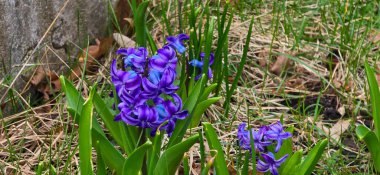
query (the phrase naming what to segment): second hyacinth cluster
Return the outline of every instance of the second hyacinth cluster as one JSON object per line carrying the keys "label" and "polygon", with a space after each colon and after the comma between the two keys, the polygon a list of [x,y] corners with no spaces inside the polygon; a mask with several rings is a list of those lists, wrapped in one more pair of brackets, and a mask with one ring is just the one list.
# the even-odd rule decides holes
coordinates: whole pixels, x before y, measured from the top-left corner
{"label": "second hyacinth cluster", "polygon": [[176,93],[179,87],[173,84],[177,76],[176,69],[178,60],[176,51],[183,53],[186,49],[182,41],[190,39],[186,34],[181,34],[176,37],[172,36],[167,38],[168,44],[157,50],[155,55],[149,57],[147,49],[143,47],[137,48],[122,48],[117,51],[117,54],[122,55],[124,68],[123,70],[117,68],[117,60],[114,59],[111,66],[111,80],[114,85],[120,101],[118,108],[121,112],[115,117],[115,121],[123,121],[127,124],[144,128],[151,128],[151,134],[153,137],[158,129],[165,130],[170,136],[174,129],[176,121],[185,119],[188,115],[188,111],[182,109],[182,100]]}
{"label": "second hyacinth cluster", "polygon": [[289,155],[286,155],[277,160],[276,159],[273,153],[268,151],[268,147],[272,145],[276,145],[275,146],[274,152],[278,152],[282,146],[283,140],[290,138],[292,136],[290,132],[285,132],[281,123],[277,122],[268,126],[263,126],[258,130],[256,131],[252,128],[251,133],[245,129],[247,123],[241,123],[238,128],[238,132],[237,137],[238,137],[240,146],[242,149],[252,151],[251,146],[251,139],[253,139],[255,152],[258,152],[262,158],[258,158],[256,167],[258,171],[263,172],[270,171],[274,175],[278,175],[278,170],[277,170],[286,159]]}

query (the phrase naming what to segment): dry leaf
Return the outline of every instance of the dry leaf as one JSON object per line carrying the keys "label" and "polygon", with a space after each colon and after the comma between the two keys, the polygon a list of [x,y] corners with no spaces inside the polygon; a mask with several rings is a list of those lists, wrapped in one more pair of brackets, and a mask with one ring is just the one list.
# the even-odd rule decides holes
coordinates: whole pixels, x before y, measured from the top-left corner
{"label": "dry leaf", "polygon": [[36,85],[38,84],[45,78],[46,72],[45,72],[43,67],[42,66],[38,66],[35,72],[30,81],[30,82],[32,85]]}
{"label": "dry leaf", "polygon": [[336,123],[335,123],[333,127],[329,128],[323,125],[322,122],[317,122],[317,127],[321,128],[327,135],[330,135],[333,140],[337,141],[339,140],[341,135],[349,128],[351,119],[345,120],[341,119]]}
{"label": "dry leaf", "polygon": [[133,40],[126,36],[119,33],[114,33],[113,36],[113,38],[120,47],[128,48],[131,47],[135,47],[136,43]]}
{"label": "dry leaf", "polygon": [[[104,54],[106,54],[112,45],[113,41],[113,37],[107,37],[100,40],[96,40],[96,45],[92,45],[85,49],[83,51],[79,56],[78,59],[79,64],[73,70],[70,76],[69,77],[70,80],[73,80],[77,78],[82,74],[82,70],[84,66],[85,59],[87,58],[86,67],[87,68],[91,67],[92,65],[93,67],[96,62],[96,58],[97,59],[101,58]],[[87,53],[85,52],[88,51]]]}
{"label": "dry leaf", "polygon": [[345,114],[345,108],[346,107],[342,106],[340,107],[339,107],[337,111],[338,111],[341,116],[344,116]]}
{"label": "dry leaf", "polygon": [[284,56],[280,55],[281,56],[278,56],[276,61],[272,66],[270,69],[271,72],[277,75],[280,75],[282,71],[286,69],[290,66],[291,62],[291,60]]}

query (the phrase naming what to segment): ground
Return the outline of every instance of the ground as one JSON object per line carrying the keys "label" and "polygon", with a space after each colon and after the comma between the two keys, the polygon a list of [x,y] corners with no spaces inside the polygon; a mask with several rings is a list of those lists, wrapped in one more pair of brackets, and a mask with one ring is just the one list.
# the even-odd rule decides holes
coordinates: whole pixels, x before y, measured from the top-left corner
{"label": "ground", "polygon": [[[257,128],[261,125],[272,123],[282,119],[287,127],[294,127],[293,140],[295,150],[303,149],[305,153],[322,138],[329,138],[329,144],[317,166],[314,174],[343,174],[362,173],[373,174],[373,167],[369,166],[370,156],[363,142],[359,141],[355,134],[355,126],[361,123],[372,127],[371,109],[367,93],[368,89],[364,71],[364,61],[368,60],[372,66],[377,67],[379,55],[377,51],[379,38],[378,31],[378,2],[362,3],[358,1],[256,1],[251,9],[252,1],[238,1],[233,5],[236,9],[228,37],[229,80],[233,80],[240,62],[251,17],[254,17],[254,25],[249,47],[248,55],[244,70],[231,101],[231,107],[227,119],[223,119],[225,110],[223,104],[226,96],[224,83],[222,87],[221,100],[207,110],[202,120],[211,122],[219,135],[231,168],[238,152],[238,144],[236,140],[237,126],[242,122],[249,122]],[[28,110],[3,118],[0,133],[0,168],[4,174],[18,172],[33,174],[41,160],[60,172],[64,171],[75,172],[78,166],[78,149],[76,129],[66,110],[64,96],[58,91],[42,106],[32,107]],[[105,88],[110,81],[108,69],[112,58],[116,57],[114,51],[119,47],[116,43],[100,61],[101,63],[94,73],[86,76],[83,88],[81,78],[75,82],[86,95],[91,82],[101,82],[100,88]],[[148,22],[151,26],[151,33],[155,41],[162,43],[167,35],[157,6],[151,9]],[[171,7],[167,16],[173,26],[178,26],[176,7]],[[188,153],[195,172],[197,169],[197,145]],[[223,10],[217,8],[216,2],[209,4],[214,14]],[[48,105],[52,105],[48,112],[39,112]],[[182,13],[186,14],[186,7]],[[218,37],[215,31],[214,38]],[[197,127],[190,132],[201,128]]]}

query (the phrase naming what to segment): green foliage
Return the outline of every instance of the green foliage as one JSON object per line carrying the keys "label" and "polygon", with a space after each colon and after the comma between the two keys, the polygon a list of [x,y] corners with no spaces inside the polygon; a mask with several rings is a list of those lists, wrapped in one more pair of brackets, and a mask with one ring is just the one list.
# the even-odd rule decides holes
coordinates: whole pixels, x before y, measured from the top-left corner
{"label": "green foliage", "polygon": [[135,150],[125,161],[123,165],[123,175],[132,175],[136,174],[137,175],[141,170],[143,164],[144,158],[144,156],[143,156],[148,149],[152,146],[152,142],[148,141],[142,145]]}
{"label": "green foliage", "polygon": [[379,110],[380,102],[380,93],[378,83],[375,76],[374,72],[370,66],[369,65],[367,61],[365,63],[365,68],[369,86],[370,98],[372,106],[372,115],[374,122],[375,129],[372,132],[370,129],[363,125],[359,125],[356,129],[356,133],[360,140],[364,140],[370,152],[372,158],[374,162],[375,170],[380,173],[380,149],[379,145],[380,141],[380,108]]}
{"label": "green foliage", "polygon": [[185,152],[187,152],[198,140],[199,142],[199,135],[197,134],[193,136],[192,136],[184,141],[177,144],[169,148],[165,151],[164,152],[160,158],[157,163],[153,174],[155,175],[159,175],[174,174],[180,164],[181,161]]}
{"label": "green foliage", "polygon": [[218,138],[217,134],[214,129],[210,123],[205,122],[204,124],[203,122],[204,131],[208,143],[210,147],[211,148],[209,149],[216,150],[215,163],[214,161],[215,166],[216,174],[221,175],[229,175],[227,165],[224,156],[224,152],[222,146],[219,141]]}
{"label": "green foliage", "polygon": [[92,127],[93,109],[93,101],[92,103],[94,92],[95,94],[95,88],[91,88],[90,94],[88,99],[85,102],[82,109],[81,115],[79,119],[79,151],[80,163],[79,161],[81,175],[82,174],[93,174],[92,163],[92,142],[91,131]]}

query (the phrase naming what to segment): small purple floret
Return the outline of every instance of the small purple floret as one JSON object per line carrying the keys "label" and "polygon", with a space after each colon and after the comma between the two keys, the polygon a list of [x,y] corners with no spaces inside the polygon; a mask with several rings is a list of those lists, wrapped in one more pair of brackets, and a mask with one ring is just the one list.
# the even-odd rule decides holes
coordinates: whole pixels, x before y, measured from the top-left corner
{"label": "small purple floret", "polygon": [[288,154],[287,154],[281,158],[277,160],[275,158],[274,154],[270,152],[267,154],[262,153],[261,155],[265,162],[259,159],[257,163],[257,167],[256,167],[258,171],[263,172],[267,172],[268,170],[274,175],[278,175],[279,173],[277,169],[280,167],[283,162],[285,162],[285,161],[288,156]]}

